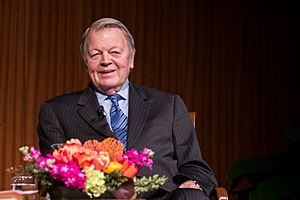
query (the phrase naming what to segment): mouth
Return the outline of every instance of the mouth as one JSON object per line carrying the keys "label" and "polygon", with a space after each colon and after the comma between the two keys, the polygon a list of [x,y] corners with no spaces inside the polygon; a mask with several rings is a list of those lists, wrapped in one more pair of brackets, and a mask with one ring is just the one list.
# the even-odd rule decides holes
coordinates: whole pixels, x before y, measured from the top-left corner
{"label": "mouth", "polygon": [[98,72],[98,73],[103,74],[103,75],[112,73],[116,70],[101,70],[99,71]]}

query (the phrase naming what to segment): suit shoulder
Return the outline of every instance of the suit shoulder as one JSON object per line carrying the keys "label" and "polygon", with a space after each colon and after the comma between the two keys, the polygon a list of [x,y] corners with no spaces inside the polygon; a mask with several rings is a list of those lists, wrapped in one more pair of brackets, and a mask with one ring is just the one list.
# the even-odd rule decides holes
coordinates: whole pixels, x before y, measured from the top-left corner
{"label": "suit shoulder", "polygon": [[139,86],[135,86],[135,91],[141,95],[146,100],[153,103],[161,104],[161,103],[170,105],[171,104],[180,104],[185,105],[184,101],[179,95],[166,92],[154,88],[143,86],[137,85]]}
{"label": "suit shoulder", "polygon": [[44,104],[62,104],[60,103],[68,104],[72,104],[77,103],[79,98],[81,95],[83,91],[82,89],[81,91],[71,92],[72,93],[67,93],[60,95],[57,96],[50,99],[46,100]]}
{"label": "suit shoulder", "polygon": [[162,91],[154,88],[138,85],[136,86],[135,87],[137,92],[144,95],[149,98],[168,98],[173,99],[176,95],[177,97],[177,95]]}

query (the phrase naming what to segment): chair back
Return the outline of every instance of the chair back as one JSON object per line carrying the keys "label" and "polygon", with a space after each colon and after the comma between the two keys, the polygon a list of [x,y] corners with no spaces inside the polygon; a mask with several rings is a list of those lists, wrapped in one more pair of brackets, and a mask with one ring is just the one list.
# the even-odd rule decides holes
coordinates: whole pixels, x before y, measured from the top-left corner
{"label": "chair back", "polygon": [[196,112],[189,112],[189,115],[194,125],[195,128],[196,122]]}
{"label": "chair back", "polygon": [[[210,196],[210,200],[228,200],[228,194],[227,190],[223,187],[215,187],[212,192]],[[189,112],[189,115],[194,125],[195,128],[196,122],[196,112]]]}

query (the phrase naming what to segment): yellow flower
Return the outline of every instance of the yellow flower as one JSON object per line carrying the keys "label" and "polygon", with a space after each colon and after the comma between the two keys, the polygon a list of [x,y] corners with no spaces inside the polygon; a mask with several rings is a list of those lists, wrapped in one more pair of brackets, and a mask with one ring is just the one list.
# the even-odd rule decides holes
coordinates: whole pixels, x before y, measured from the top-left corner
{"label": "yellow flower", "polygon": [[86,186],[84,190],[90,197],[90,198],[97,197],[101,196],[106,190],[105,183],[105,177],[104,173],[99,170],[96,170],[92,167],[85,167],[84,169],[87,178],[85,184]]}
{"label": "yellow flower", "polygon": [[116,161],[114,161],[110,162],[110,163],[106,169],[104,169],[104,172],[108,174],[112,173],[114,171],[123,169],[122,168],[122,164],[120,164],[120,163]]}

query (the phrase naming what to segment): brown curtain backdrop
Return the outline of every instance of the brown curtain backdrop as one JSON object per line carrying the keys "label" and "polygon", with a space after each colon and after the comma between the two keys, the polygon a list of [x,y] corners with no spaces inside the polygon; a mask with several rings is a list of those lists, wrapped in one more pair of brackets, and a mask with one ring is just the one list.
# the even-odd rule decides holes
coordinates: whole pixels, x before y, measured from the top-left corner
{"label": "brown curtain backdrop", "polygon": [[75,91],[86,87],[88,80],[80,55],[79,48],[81,36],[88,25],[98,18],[111,17],[121,20],[131,31],[135,39],[137,52],[135,60],[135,68],[130,77],[137,84],[142,84],[169,92],[178,94],[184,99],[189,110],[197,112],[196,130],[204,159],[211,165],[220,184],[225,185],[226,172],[235,160],[243,156],[265,155],[283,151],[287,148],[287,139],[283,136],[282,127],[294,117],[297,112],[295,78],[289,45],[287,4],[278,4],[274,1],[267,5],[258,0],[246,2],[235,0],[221,1],[211,0],[54,0],[0,0],[0,88],[0,149],[0,189],[8,189],[10,176],[4,169],[22,163],[18,147],[22,145],[37,145],[36,128],[40,104],[47,99],[63,93]]}

